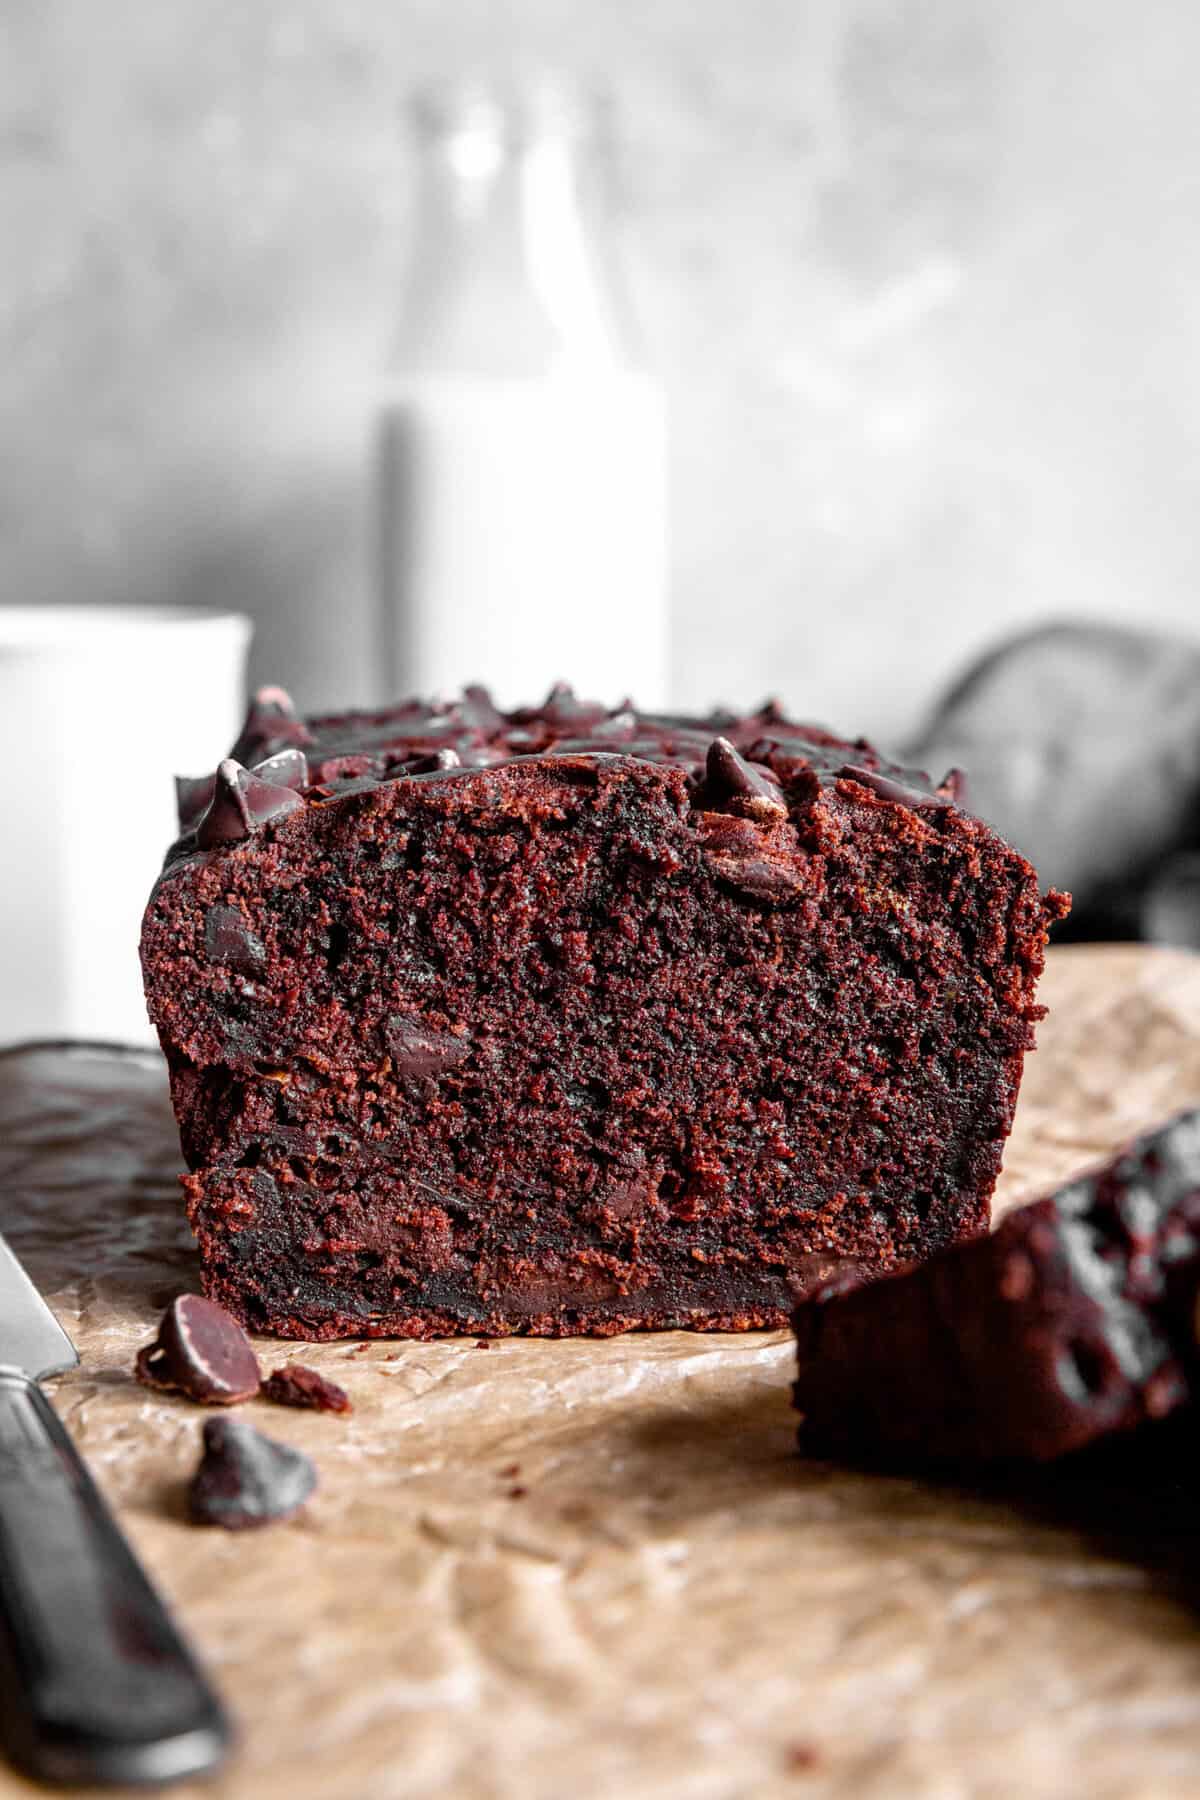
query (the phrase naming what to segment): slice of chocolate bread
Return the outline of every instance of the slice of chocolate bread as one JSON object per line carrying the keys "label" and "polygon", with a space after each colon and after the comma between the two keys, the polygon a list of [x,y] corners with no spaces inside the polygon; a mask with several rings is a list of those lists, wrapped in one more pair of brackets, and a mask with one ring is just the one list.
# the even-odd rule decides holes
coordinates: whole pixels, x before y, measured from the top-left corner
{"label": "slice of chocolate bread", "polygon": [[847,1257],[884,1271],[983,1230],[1033,1025],[1048,922],[1066,907],[1058,895],[1042,901],[1032,868],[941,788],[883,762],[870,747],[790,724],[773,705],[747,718],[674,719],[587,705],[560,688],[540,707],[502,716],[478,688],[456,703],[300,722],[277,689],[259,695],[231,760],[210,780],[181,784],[181,837],[147,907],[142,947],[148,1003],[168,1058],[207,1290],[252,1327],[291,1336],[613,1332],[632,1327],[740,1328],[782,1323],[824,1260]]}
{"label": "slice of chocolate bread", "polygon": [[803,1417],[800,1445],[811,1454],[908,1463],[1053,1459],[1167,1415],[1189,1400],[1196,1363],[1196,1302],[1200,1279],[1200,1110],[1180,1115],[1055,1195],[1012,1212],[989,1238],[947,1250],[914,1271],[850,1290],[835,1283],[795,1313],[800,1363],[794,1399]]}

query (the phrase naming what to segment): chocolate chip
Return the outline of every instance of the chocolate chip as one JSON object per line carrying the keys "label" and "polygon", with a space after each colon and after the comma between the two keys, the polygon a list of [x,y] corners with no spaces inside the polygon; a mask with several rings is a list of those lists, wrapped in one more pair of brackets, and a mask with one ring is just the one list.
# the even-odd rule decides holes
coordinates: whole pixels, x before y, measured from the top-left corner
{"label": "chocolate chip", "polygon": [[285,690],[276,686],[265,686],[258,689],[252,698],[239,736],[231,754],[235,760],[245,763],[256,761],[278,749],[288,746],[306,747],[314,741],[312,734],[297,714],[291,698]]}
{"label": "chocolate chip", "polygon": [[189,1294],[176,1298],[164,1313],[155,1342],[139,1351],[136,1362],[137,1378],[146,1385],[165,1391],[179,1392],[201,1404],[232,1405],[253,1397],[259,1391],[260,1371],[255,1354],[241,1326],[224,1308],[202,1296]]}
{"label": "chocolate chip", "polygon": [[289,746],[253,765],[251,773],[265,783],[298,791],[304,789],[309,783],[309,767],[307,758],[303,750],[294,746]]}
{"label": "chocolate chip", "polygon": [[926,791],[873,770],[852,764],[844,764],[837,770],[838,780],[850,780],[873,791],[881,798],[917,810],[944,810],[950,806],[951,800],[943,794]]}
{"label": "chocolate chip", "polygon": [[204,1428],[204,1454],[188,1488],[189,1512],[195,1522],[236,1530],[258,1527],[293,1515],[313,1493],[317,1484],[316,1470],[309,1458],[296,1449],[270,1439],[245,1422],[228,1418],[209,1419]]}
{"label": "chocolate chip", "polygon": [[612,742],[628,743],[635,738],[638,728],[638,718],[632,709],[621,709],[602,719],[590,729],[590,738],[594,741],[606,744]]}
{"label": "chocolate chip", "polygon": [[472,1046],[470,1038],[431,1028],[418,1017],[394,1014],[384,1020],[384,1039],[396,1075],[402,1080],[434,1078],[462,1062],[469,1054]]}
{"label": "chocolate chip", "polygon": [[803,755],[795,755],[781,749],[769,739],[760,739],[747,746],[741,753],[750,764],[767,765],[763,772],[774,776],[787,800],[790,814],[793,818],[808,809],[823,789],[833,786],[832,767],[826,772],[825,762],[819,751],[811,749]]}
{"label": "chocolate chip", "polygon": [[552,686],[540,711],[541,717],[552,726],[571,724],[597,723],[607,716],[607,708],[600,703],[580,700],[569,683],[557,682]]}
{"label": "chocolate chip", "polygon": [[761,858],[723,858],[718,856],[708,858],[713,871],[720,879],[752,899],[768,905],[783,905],[798,898],[803,886],[799,872],[793,868]]}
{"label": "chocolate chip", "polygon": [[705,804],[711,810],[729,810],[768,823],[786,817],[788,808],[777,780],[772,773],[747,761],[728,739],[719,736],[712,740],[707,752],[704,791]]}
{"label": "chocolate chip", "polygon": [[205,919],[205,946],[209,962],[230,968],[247,977],[255,977],[262,973],[266,964],[266,951],[263,942],[250,928],[243,916],[236,908],[224,905],[214,905],[208,909]]}
{"label": "chocolate chip", "polygon": [[434,751],[416,754],[389,766],[387,774],[388,779],[437,773],[462,767],[461,757],[454,748],[443,746]]}
{"label": "chocolate chip", "polygon": [[722,813],[703,812],[696,816],[696,826],[705,862],[714,876],[746,897],[766,905],[781,906],[798,900],[805,886],[803,863],[798,855],[769,851],[760,824]]}
{"label": "chocolate chip", "polygon": [[316,1369],[290,1362],[274,1372],[262,1384],[262,1397],[274,1403],[290,1407],[345,1414],[353,1410],[352,1403],[344,1389],[327,1379]]}
{"label": "chocolate chip", "polygon": [[215,775],[210,774],[202,777],[175,776],[176,808],[181,833],[190,833],[212,801],[216,780]]}
{"label": "chocolate chip", "polygon": [[196,827],[197,844],[203,849],[247,839],[267,823],[304,807],[304,800],[290,788],[264,781],[230,757],[222,761],[217,770],[213,800]]}
{"label": "chocolate chip", "polygon": [[551,687],[541,710],[548,716],[555,711],[566,717],[575,716],[580,709],[580,703],[572,685],[564,681],[556,681]]}
{"label": "chocolate chip", "polygon": [[464,724],[486,733],[498,732],[503,728],[504,718],[495,705],[488,689],[479,683],[466,686],[458,708],[459,716]]}

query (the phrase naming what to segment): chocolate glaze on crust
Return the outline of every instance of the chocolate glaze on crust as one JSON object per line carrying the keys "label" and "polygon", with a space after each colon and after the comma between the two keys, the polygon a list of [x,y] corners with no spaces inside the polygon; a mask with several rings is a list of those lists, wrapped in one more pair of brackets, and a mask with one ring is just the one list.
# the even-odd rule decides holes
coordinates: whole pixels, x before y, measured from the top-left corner
{"label": "chocolate glaze on crust", "polygon": [[[256,1329],[298,1336],[610,1332],[666,1324],[729,1329],[783,1323],[823,1257],[852,1257],[884,1270],[983,1229],[1031,1030],[1048,924],[1064,903],[1041,899],[1029,865],[925,778],[767,707],[748,717],[675,718],[592,705],[557,687],[541,707],[501,715],[478,688],[455,703],[298,721],[278,690],[253,707],[237,748],[252,782],[225,766],[221,789],[186,783],[181,837],[149,902],[142,944],[148,999],[169,1062],[207,1291]],[[208,808],[236,788],[239,837],[205,844],[196,835]]]}
{"label": "chocolate glaze on crust", "polygon": [[[842,775],[869,785],[874,777],[899,776],[903,785],[883,794],[937,806],[942,800],[923,771],[906,771],[883,758],[864,738],[848,743],[819,727],[791,725],[773,700],[745,718],[721,711],[706,715],[639,714],[627,700],[614,709],[578,699],[565,684],[557,684],[541,707],[500,713],[483,687],[469,687],[457,701],[429,702],[413,699],[385,711],[336,714],[301,721],[285,691],[276,687],[258,690],[231,756],[260,782],[301,790],[320,786],[328,797],[355,784],[374,784],[402,778],[440,776],[449,770],[490,767],[549,754],[623,755],[689,770],[715,810],[725,810],[745,783],[752,792],[764,779],[777,789],[776,765],[794,776],[808,770],[818,785],[830,786]],[[171,852],[172,860],[196,849],[197,826],[221,785],[219,774],[176,779],[181,837]],[[254,828],[241,806],[241,824]],[[734,762],[740,764],[741,776],[729,773]]]}
{"label": "chocolate glaze on crust", "polygon": [[918,1269],[862,1287],[835,1283],[799,1308],[794,1319],[800,1359],[794,1401],[803,1416],[800,1445],[809,1453],[878,1461],[976,1462],[1015,1459],[1051,1460],[1170,1413],[1190,1398],[1189,1375],[1195,1364],[1195,1304],[1200,1271],[1200,1111],[1186,1112],[1132,1145],[1118,1158],[1043,1200],[1011,1213],[990,1238],[945,1250]]}

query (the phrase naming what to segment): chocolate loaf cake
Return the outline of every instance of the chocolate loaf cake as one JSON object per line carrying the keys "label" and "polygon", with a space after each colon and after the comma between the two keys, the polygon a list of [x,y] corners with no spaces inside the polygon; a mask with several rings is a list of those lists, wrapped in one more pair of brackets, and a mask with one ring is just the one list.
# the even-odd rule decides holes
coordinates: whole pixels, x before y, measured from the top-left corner
{"label": "chocolate loaf cake", "polygon": [[856,742],[790,723],[773,704],[748,717],[671,718],[585,704],[560,687],[539,707],[502,715],[479,688],[455,702],[300,721],[279,689],[259,693],[236,747],[215,777],[179,784],[182,833],[149,902],[141,945],[148,1003],[168,1060],[206,1289],[251,1327],[287,1336],[610,1333],[634,1327],[740,1328],[781,1324],[833,1258],[884,1271],[982,1231],[1036,1017],[1035,988],[1059,895],[1042,899],[1030,865],[959,804],[956,776],[937,788]]}

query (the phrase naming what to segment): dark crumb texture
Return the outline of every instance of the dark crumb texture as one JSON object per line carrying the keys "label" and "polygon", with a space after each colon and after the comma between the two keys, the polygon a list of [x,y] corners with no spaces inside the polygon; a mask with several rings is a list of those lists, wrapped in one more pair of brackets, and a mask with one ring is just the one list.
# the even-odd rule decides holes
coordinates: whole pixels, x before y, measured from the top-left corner
{"label": "dark crumb texture", "polygon": [[273,1372],[262,1384],[262,1397],[273,1403],[296,1408],[348,1415],[353,1409],[349,1396],[343,1388],[327,1379],[318,1371],[303,1365],[290,1363]]}
{"label": "dark crumb texture", "polygon": [[836,1284],[798,1309],[795,1320],[800,1360],[794,1400],[802,1415],[801,1445],[808,1453],[887,1462],[969,1462],[1056,1458],[1170,1414],[1187,1401],[1196,1361],[1196,1299],[1200,1270],[1200,1112],[1189,1112],[1140,1140],[1114,1161],[1048,1198],[1010,1213],[991,1237],[948,1250],[912,1272],[849,1290]]}
{"label": "dark crumb texture", "polygon": [[255,1330],[300,1337],[611,1333],[635,1327],[741,1328],[780,1324],[833,1259],[850,1259],[878,1274],[982,1231],[1033,1028],[1048,923],[1066,903],[1040,897],[1033,869],[954,800],[960,789],[886,764],[869,746],[789,723],[773,705],[747,718],[675,719],[587,705],[560,688],[539,708],[501,716],[479,689],[453,704],[300,722],[277,689],[258,696],[233,756],[213,777],[179,785],[182,832],[146,911],[142,950],[149,1006],[168,1057],[207,1292]]}

